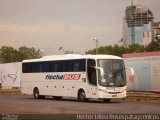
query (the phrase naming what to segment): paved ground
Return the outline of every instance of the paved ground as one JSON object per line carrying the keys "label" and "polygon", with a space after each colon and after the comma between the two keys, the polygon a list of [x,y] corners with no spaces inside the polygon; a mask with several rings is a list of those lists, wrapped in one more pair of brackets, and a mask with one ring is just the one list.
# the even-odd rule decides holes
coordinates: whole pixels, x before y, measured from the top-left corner
{"label": "paved ground", "polygon": [[110,113],[119,114],[130,114],[135,113],[133,114],[148,113],[160,113],[160,102],[129,102],[120,100],[120,101],[113,101],[109,103],[104,103],[101,101],[92,101],[94,100],[85,103],[81,102],[79,102],[75,99],[71,99],[55,100],[51,98],[43,99],[35,99],[31,96],[25,95],[12,95],[0,94],[0,113],[6,113],[25,114],[70,114],[89,113],[101,113],[106,114]]}
{"label": "paved ground", "polygon": [[[105,103],[101,101],[92,100],[88,102],[82,103],[84,102],[79,102],[75,99],[70,99],[66,98],[62,100],[55,100],[51,98],[41,99],[35,99],[31,96],[27,95],[15,94],[0,94],[0,120],[44,120],[48,119],[50,120],[54,118],[54,120],[76,120],[80,119],[81,120],[86,119],[96,119],[97,120],[97,116],[94,118],[96,116],[80,116],[83,114],[89,114],[87,115],[94,114],[98,114],[96,115],[103,114],[111,115],[114,114],[159,114],[160,109],[160,102],[141,102],[135,101],[135,102],[120,100],[121,101],[114,100],[109,103]],[[103,118],[98,118],[101,119],[107,119],[106,116],[99,116]],[[160,119],[160,114],[157,118]],[[122,118],[119,120],[123,120]]]}

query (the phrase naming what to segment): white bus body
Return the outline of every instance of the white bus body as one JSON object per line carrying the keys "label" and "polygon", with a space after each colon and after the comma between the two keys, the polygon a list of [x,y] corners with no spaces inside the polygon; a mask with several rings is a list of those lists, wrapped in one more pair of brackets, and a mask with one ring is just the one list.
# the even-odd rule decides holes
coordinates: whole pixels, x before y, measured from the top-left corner
{"label": "white bus body", "polygon": [[21,92],[25,94],[33,94],[35,98],[43,98],[46,96],[52,96],[56,98],[69,97],[77,97],[81,101],[85,101],[90,98],[103,99],[104,101],[108,101],[113,98],[126,98],[126,75],[124,63],[123,59],[119,57],[110,55],[78,55],[70,54],[68,55],[60,55],[46,56],[39,59],[24,60],[22,63],[22,71],[21,88]]}

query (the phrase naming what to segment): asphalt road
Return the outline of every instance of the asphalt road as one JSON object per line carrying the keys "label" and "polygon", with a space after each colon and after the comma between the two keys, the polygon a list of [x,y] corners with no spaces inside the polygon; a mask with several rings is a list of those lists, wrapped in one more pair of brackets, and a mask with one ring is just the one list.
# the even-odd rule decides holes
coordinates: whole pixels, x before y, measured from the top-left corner
{"label": "asphalt road", "polygon": [[35,99],[31,96],[27,95],[14,95],[0,94],[0,113],[1,115],[8,114],[159,114],[160,112],[160,102],[132,102],[120,100],[121,101],[114,100],[109,103],[105,103],[101,101],[93,100],[83,103],[84,102],[79,102],[75,99],[69,99],[55,100],[51,98],[41,99]]}

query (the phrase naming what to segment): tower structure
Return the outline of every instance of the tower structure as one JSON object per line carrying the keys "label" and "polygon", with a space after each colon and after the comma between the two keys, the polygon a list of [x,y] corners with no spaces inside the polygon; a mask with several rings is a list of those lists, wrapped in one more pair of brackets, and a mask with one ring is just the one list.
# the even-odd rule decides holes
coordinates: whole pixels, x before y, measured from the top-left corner
{"label": "tower structure", "polygon": [[147,8],[143,6],[139,5],[135,5],[133,4],[133,0],[132,1],[132,2],[131,6],[126,7],[125,14],[125,16],[123,20],[123,39],[126,46],[128,46],[132,44],[138,44],[143,45],[143,38],[144,32],[149,30],[150,29],[151,29],[153,22],[154,16],[153,18],[153,13]]}

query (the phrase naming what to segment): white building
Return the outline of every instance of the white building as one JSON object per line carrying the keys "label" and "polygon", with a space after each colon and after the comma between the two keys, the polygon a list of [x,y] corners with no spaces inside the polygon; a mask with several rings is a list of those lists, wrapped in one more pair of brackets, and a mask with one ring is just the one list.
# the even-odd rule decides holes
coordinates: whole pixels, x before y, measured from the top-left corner
{"label": "white building", "polygon": [[149,30],[144,32],[143,35],[143,45],[146,46],[152,41],[156,38],[154,37],[157,37],[157,35],[160,35],[160,22],[155,22],[157,23],[153,23],[153,27]]}

